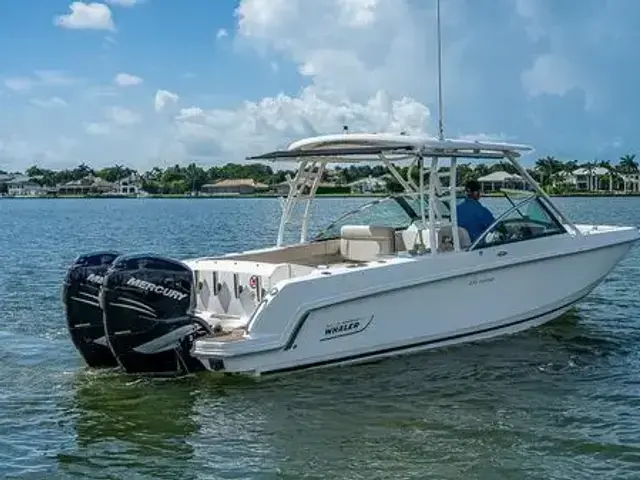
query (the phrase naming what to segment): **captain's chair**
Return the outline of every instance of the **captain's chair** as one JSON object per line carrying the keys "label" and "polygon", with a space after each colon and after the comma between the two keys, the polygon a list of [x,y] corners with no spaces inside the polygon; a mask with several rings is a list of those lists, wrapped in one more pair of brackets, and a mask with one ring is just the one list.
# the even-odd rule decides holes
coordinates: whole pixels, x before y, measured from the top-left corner
{"label": "captain's chair", "polygon": [[[453,229],[451,225],[445,225],[440,228],[438,232],[438,252],[453,251],[454,247],[453,234]],[[463,250],[469,248],[472,243],[468,231],[462,227],[457,227],[460,244],[460,248]]]}
{"label": "captain's chair", "polygon": [[390,227],[363,225],[343,225],[341,229],[340,253],[343,258],[347,260],[361,262],[370,261],[381,255],[390,255],[394,253],[395,249],[395,230]]}

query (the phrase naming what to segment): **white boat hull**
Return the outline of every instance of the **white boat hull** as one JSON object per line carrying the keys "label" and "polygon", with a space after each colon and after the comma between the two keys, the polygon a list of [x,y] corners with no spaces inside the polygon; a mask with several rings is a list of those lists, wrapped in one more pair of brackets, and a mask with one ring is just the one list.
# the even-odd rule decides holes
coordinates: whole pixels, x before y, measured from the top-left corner
{"label": "white boat hull", "polygon": [[[585,237],[582,250],[563,250],[557,239],[542,239],[462,254],[460,260],[468,265],[472,256],[476,257],[476,271],[456,273],[456,266],[452,258],[447,259],[447,271],[437,275],[438,258],[414,262],[423,274],[414,278],[412,283],[394,281],[393,268],[364,270],[359,278],[349,278],[344,300],[337,302],[325,277],[325,306],[316,299],[322,298],[320,283],[314,288],[305,288],[312,295],[306,303],[301,290],[292,292],[289,319],[268,318],[267,308],[258,314],[248,335],[240,340],[220,342],[206,337],[196,341],[192,353],[207,369],[255,375],[270,374],[364,362],[513,333],[542,324],[560,316],[592,291],[627,253],[636,237],[636,230],[620,230]],[[526,248],[536,249],[536,256],[526,260]],[[545,242],[556,250],[539,253]],[[503,259],[511,255],[520,259],[512,264]],[[402,270],[405,281],[410,267],[405,263]],[[335,277],[336,287],[346,287]],[[610,243],[614,236],[618,237],[618,243]],[[434,272],[430,275],[424,274],[430,267]],[[286,286],[278,295],[286,296]],[[275,311],[287,311],[275,305]],[[567,238],[567,242],[575,242],[576,238]],[[286,333],[276,339],[278,331]]]}
{"label": "white boat hull", "polygon": [[[306,139],[291,145],[289,149],[252,157],[256,160],[294,158],[301,164],[289,182],[275,246],[219,256],[179,261],[151,254],[127,255],[106,251],[81,255],[68,270],[62,290],[69,332],[77,348],[91,367],[118,366],[127,373],[182,374],[203,370],[259,376],[362,362],[489,338],[519,331],[556,319],[593,290],[627,253],[640,234],[636,227],[576,225],[567,218],[516,159],[526,146],[434,139],[392,134],[347,134]],[[381,161],[406,192],[368,203],[338,218],[308,241],[311,202],[329,163],[368,160]],[[478,225],[458,213],[457,164],[458,158],[507,160],[532,189],[504,194],[512,206],[488,224]],[[300,227],[300,243],[284,246],[284,233],[299,201],[306,201]],[[466,184],[465,208],[476,210],[480,185]],[[392,163],[408,160],[406,180]],[[440,179],[450,177],[446,190]],[[439,171],[445,161],[448,172]],[[418,186],[411,171],[419,175]]]}

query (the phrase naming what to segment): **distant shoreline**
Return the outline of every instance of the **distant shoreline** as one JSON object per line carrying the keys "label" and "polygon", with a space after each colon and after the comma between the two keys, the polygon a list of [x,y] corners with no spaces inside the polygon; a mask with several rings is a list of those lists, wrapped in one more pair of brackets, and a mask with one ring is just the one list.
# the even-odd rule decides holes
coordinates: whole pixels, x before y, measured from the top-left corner
{"label": "distant shoreline", "polygon": [[[187,194],[150,194],[145,196],[109,195],[68,195],[22,196],[0,196],[0,200],[14,199],[19,200],[48,199],[126,199],[130,200],[149,199],[238,199],[261,198],[270,199],[282,197],[284,195],[274,194],[205,194],[194,196]],[[640,197],[640,192],[635,192],[624,193],[618,192],[614,193],[606,192],[594,193],[596,192],[570,192],[572,193],[548,194],[551,197],[599,197],[603,198],[622,197]],[[329,193],[325,194],[316,194],[316,198],[382,198],[388,195],[387,193],[381,194],[369,193],[355,194],[348,194],[342,193],[336,194]],[[482,196],[489,198],[502,197],[502,194],[487,193]]]}

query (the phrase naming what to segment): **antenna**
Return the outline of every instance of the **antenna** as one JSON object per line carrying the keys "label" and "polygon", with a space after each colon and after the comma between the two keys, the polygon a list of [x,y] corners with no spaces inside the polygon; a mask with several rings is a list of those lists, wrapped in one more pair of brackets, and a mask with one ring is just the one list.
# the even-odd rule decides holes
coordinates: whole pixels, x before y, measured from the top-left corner
{"label": "antenna", "polygon": [[443,111],[442,79],[442,58],[441,35],[440,8],[440,0],[437,0],[437,6],[436,10],[437,14],[437,41],[438,59],[437,63],[438,83],[438,108],[439,112],[438,114],[439,118],[438,122],[439,132],[439,140],[444,140]]}

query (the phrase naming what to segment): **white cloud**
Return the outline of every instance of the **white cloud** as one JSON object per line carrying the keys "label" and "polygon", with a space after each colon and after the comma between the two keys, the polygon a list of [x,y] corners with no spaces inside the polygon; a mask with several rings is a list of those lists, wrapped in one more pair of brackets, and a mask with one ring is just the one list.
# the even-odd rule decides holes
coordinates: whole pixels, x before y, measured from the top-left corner
{"label": "white cloud", "polygon": [[[208,110],[196,105],[181,110],[175,117],[176,137],[190,158],[231,159],[237,162],[247,155],[264,149],[277,148],[301,137],[342,131],[342,126],[348,124],[350,131],[391,131],[424,132],[430,130],[430,109],[411,92],[429,98],[429,87],[435,88],[435,78],[425,78],[424,72],[432,69],[427,63],[436,56],[423,54],[429,45],[422,22],[417,22],[406,3],[395,0],[332,0],[321,2],[301,0],[241,0],[237,11],[239,39],[261,51],[275,50],[286,59],[293,61],[302,75],[307,77],[313,82],[296,97],[282,93],[256,102],[245,102],[235,110]],[[313,18],[318,20],[311,25],[299,22],[301,18]],[[273,71],[278,71],[278,64],[269,58],[268,63]],[[414,52],[422,52],[418,60],[411,58]]]}
{"label": "white cloud", "polygon": [[142,3],[142,0],[105,0],[107,4],[113,5],[116,6],[128,7],[132,7],[138,4]]}
{"label": "white cloud", "polygon": [[536,96],[544,94],[557,95],[561,96],[579,85],[575,80],[575,75],[569,62],[559,56],[551,54],[544,54],[537,57],[531,67],[523,72],[521,78],[524,87],[528,94],[532,96]]}
{"label": "white cloud", "polygon": [[137,76],[126,73],[118,73],[114,79],[114,83],[119,86],[124,87],[131,86],[135,86],[139,85],[143,83],[143,79]]}
{"label": "white cloud", "polygon": [[119,126],[129,126],[134,125],[140,123],[142,119],[141,115],[129,109],[119,106],[115,106],[107,109],[106,114],[107,118],[115,124]]}
{"label": "white cloud", "polygon": [[220,39],[228,36],[228,32],[226,29],[222,28],[221,28],[217,31],[216,38],[219,39]]}
{"label": "white cloud", "polygon": [[[393,0],[327,0],[319,3],[302,0],[241,0],[236,13],[238,21],[238,40],[253,47],[264,56],[273,72],[279,69],[271,53],[275,51],[282,62],[291,61],[311,83],[297,95],[277,94],[255,102],[245,102],[236,109],[205,109],[198,105],[182,109],[175,115],[176,139],[190,158],[229,159],[237,161],[252,153],[267,149],[283,147],[300,137],[338,132],[347,124],[351,131],[436,133],[436,124],[431,115],[437,96],[436,56],[434,3],[424,4]],[[467,29],[457,2],[449,2],[444,23],[451,29],[444,43],[445,121],[450,107],[454,112],[456,107],[468,117],[475,104],[471,103],[478,87],[468,80],[478,73],[464,62],[461,54],[470,46],[466,36],[451,33]],[[464,139],[506,141],[512,137],[504,133],[487,133],[475,128],[472,133],[459,132]],[[303,18],[315,18],[315,23],[299,22]],[[479,110],[472,113],[477,117],[486,116]],[[475,66],[487,69],[481,62]]]}
{"label": "white cloud", "polygon": [[176,119],[179,120],[186,120],[190,119],[204,116],[204,110],[199,107],[191,107],[187,108],[181,109]]}
{"label": "white cloud", "polygon": [[107,135],[111,133],[111,129],[110,125],[106,123],[94,122],[95,123],[90,123],[86,125],[85,130],[87,134],[99,136]]}
{"label": "white cloud", "polygon": [[538,19],[540,12],[540,5],[534,0],[516,0],[516,13],[524,19],[528,21],[525,28],[530,38],[535,41],[540,39],[544,36],[545,32],[543,24]]}
{"label": "white cloud", "polygon": [[341,18],[340,19],[343,23],[353,27],[365,27],[371,25],[376,19],[376,8],[379,0],[337,0],[340,7]]}
{"label": "white cloud", "polygon": [[34,81],[32,79],[25,77],[10,77],[12,78],[7,78],[4,82],[5,87],[11,90],[19,92],[23,92],[28,91],[32,89],[34,85]]}
{"label": "white cloud", "polygon": [[115,27],[110,8],[105,4],[97,2],[87,3],[76,1],[69,5],[70,13],[63,15],[56,16],[54,19],[54,24],[60,27],[70,29],[86,29],[115,31]]}
{"label": "white cloud", "polygon": [[11,160],[15,158],[26,158],[33,153],[28,142],[19,139],[13,136],[6,139],[0,138],[0,168],[2,169],[11,170],[11,163],[6,163],[7,160]]}
{"label": "white cloud", "polygon": [[198,107],[182,109],[176,119],[178,140],[185,145],[187,153],[191,156],[232,158],[237,161],[252,153],[266,149],[283,147],[288,143],[301,137],[340,132],[345,124],[353,131],[396,131],[419,132],[424,131],[429,118],[429,111],[427,107],[409,98],[390,99],[388,95],[381,91],[364,103],[351,102],[346,98],[328,94],[310,86],[303,90],[300,97],[296,98],[281,94],[275,97],[264,98],[259,102],[246,102],[238,110],[204,110]]}
{"label": "white cloud", "polygon": [[[273,90],[264,98],[215,109],[223,93],[207,96],[186,90],[180,91],[156,90],[153,107],[160,115],[149,115],[151,101],[137,113],[111,109],[105,118],[91,116],[112,104],[129,105],[97,95],[122,95],[117,86],[129,82],[117,76],[108,87],[93,85],[79,93],[82,102],[74,101],[70,108],[55,112],[26,112],[62,120],[42,130],[56,130],[70,134],[81,125],[92,135],[118,135],[117,143],[110,137],[89,140],[73,154],[106,162],[125,153],[138,165],[161,158],[176,161],[201,158],[210,161],[240,161],[245,155],[283,146],[303,136],[339,132],[346,123],[351,131],[417,131],[435,134],[437,126],[430,113],[437,108],[436,48],[434,0],[238,0],[235,25],[220,30],[219,35],[233,37],[234,45],[255,50],[264,62],[254,71],[229,71],[229,75],[255,75],[283,71],[285,91]],[[594,145],[618,135],[630,146],[629,138],[638,138],[621,130],[634,123],[617,115],[606,115],[611,124],[604,124],[603,115],[584,115],[582,100],[597,98],[599,106],[614,113],[618,105],[604,100],[602,95],[620,58],[633,58],[631,49],[618,48],[623,40],[633,45],[632,4],[623,7],[614,2],[587,2],[576,17],[566,5],[536,0],[501,0],[490,17],[478,3],[468,0],[443,1],[443,66],[445,134],[471,139],[559,144],[577,158],[576,143],[591,156]],[[68,94],[36,91],[43,85],[63,85],[71,79],[51,74],[16,72],[13,78],[2,77],[7,90],[35,92],[30,97],[48,98],[55,93],[70,101]],[[634,70],[614,77],[616,85],[636,83]],[[221,102],[230,105],[229,95],[240,96],[242,85],[234,86]],[[43,150],[58,148],[52,136],[49,143],[33,141]],[[103,4],[135,3],[127,0],[93,0]],[[24,124],[22,135],[31,142],[31,125]],[[174,73],[184,79],[196,76],[179,70]],[[303,79],[291,80],[291,71],[297,71]],[[584,131],[596,132],[584,142]],[[261,86],[273,85],[276,75]],[[135,129],[117,127],[139,123]],[[78,105],[99,109],[88,112]],[[623,104],[621,89],[615,97]],[[110,28],[115,28],[109,9]],[[615,29],[615,21],[625,24]],[[616,45],[616,55],[608,45]],[[623,13],[610,13],[614,7]],[[204,71],[195,71],[201,79]]]}
{"label": "white cloud", "polygon": [[[435,19],[431,7],[418,6],[419,17],[407,1],[387,0],[334,0],[319,2],[300,0],[242,0],[237,10],[239,37],[259,50],[275,51],[297,64],[300,73],[311,78],[315,84],[325,89],[345,91],[350,98],[365,101],[382,88],[394,97],[406,95],[414,97],[433,98],[436,82],[435,70],[435,40],[432,29],[425,28],[425,23]],[[315,22],[300,22],[304,18],[314,18]],[[454,58],[448,56],[449,66]]]}
{"label": "white cloud", "polygon": [[27,92],[38,86],[69,86],[79,84],[83,80],[68,75],[64,72],[57,70],[36,70],[31,77],[24,76],[16,77],[12,77],[5,79],[4,84],[8,89],[18,92]]}
{"label": "white cloud", "polygon": [[59,97],[52,97],[48,99],[33,99],[29,102],[35,106],[42,108],[52,108],[65,107],[69,104],[65,101]]}
{"label": "white cloud", "polygon": [[157,90],[154,101],[155,110],[158,112],[162,111],[169,102],[177,103],[180,97],[176,94],[166,90]]}
{"label": "white cloud", "polygon": [[558,54],[546,53],[536,57],[531,67],[523,71],[521,75],[521,81],[526,93],[531,97],[535,97],[543,95],[563,96],[574,90],[578,89],[584,93],[585,97],[585,109],[591,109],[595,104],[595,97],[586,77],[578,72],[575,66],[566,58]]}
{"label": "white cloud", "polygon": [[75,85],[82,82],[82,79],[71,76],[60,70],[36,70],[34,73],[38,84],[48,86],[68,86]]}
{"label": "white cloud", "polygon": [[77,140],[61,135],[52,137],[49,142],[44,142],[33,140],[27,141],[14,134],[5,138],[0,138],[0,168],[10,170],[15,170],[12,166],[19,165],[23,170],[27,168],[31,165],[38,165],[50,168],[62,168],[69,167],[77,163],[69,160],[73,155],[73,151],[78,145]]}

